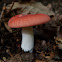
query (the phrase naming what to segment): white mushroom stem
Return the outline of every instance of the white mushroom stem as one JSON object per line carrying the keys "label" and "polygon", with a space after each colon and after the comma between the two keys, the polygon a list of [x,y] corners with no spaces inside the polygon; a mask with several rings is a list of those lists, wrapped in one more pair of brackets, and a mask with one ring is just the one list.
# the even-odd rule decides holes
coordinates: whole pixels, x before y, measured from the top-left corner
{"label": "white mushroom stem", "polygon": [[34,43],[34,39],[33,28],[31,27],[24,27],[26,28],[22,28],[22,42],[21,47],[23,51],[24,49],[24,52],[28,52],[26,51],[32,52],[33,51]]}

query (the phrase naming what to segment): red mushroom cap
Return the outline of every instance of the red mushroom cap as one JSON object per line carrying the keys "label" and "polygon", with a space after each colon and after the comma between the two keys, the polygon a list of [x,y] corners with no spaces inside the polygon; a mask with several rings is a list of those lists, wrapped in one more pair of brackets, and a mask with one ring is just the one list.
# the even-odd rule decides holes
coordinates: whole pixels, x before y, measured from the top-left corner
{"label": "red mushroom cap", "polygon": [[24,27],[33,26],[46,23],[47,22],[51,19],[50,18],[48,15],[44,14],[30,14],[26,15],[23,15],[25,16],[19,15],[14,16],[9,20],[8,25],[9,27],[13,28],[17,28]]}

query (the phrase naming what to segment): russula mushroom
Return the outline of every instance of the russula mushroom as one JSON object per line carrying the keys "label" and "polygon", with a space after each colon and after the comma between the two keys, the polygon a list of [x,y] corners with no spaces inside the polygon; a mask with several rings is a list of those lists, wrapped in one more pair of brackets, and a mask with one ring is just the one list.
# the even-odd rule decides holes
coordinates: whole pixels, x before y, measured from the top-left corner
{"label": "russula mushroom", "polygon": [[8,23],[8,26],[12,28],[21,28],[22,26],[22,42],[21,46],[22,50],[26,51],[25,52],[29,51],[32,52],[33,51],[34,43],[34,35],[32,26],[33,26],[46,23],[47,22],[51,19],[50,18],[48,15],[44,14],[30,14],[26,15],[22,16],[24,15],[17,15],[11,18]]}

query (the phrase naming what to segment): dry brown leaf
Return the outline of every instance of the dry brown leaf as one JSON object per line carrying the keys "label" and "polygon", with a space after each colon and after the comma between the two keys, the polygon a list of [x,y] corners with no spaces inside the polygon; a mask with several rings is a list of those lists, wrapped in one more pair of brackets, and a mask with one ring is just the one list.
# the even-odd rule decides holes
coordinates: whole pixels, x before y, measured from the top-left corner
{"label": "dry brown leaf", "polygon": [[[18,2],[14,2],[14,4],[12,8],[12,10],[17,9],[15,8],[20,8],[20,3]],[[13,4],[8,4],[10,5],[6,5],[8,6],[5,8],[9,10],[12,5]]]}
{"label": "dry brown leaf", "polygon": [[[19,8],[22,8],[23,10],[23,12],[20,11],[20,13],[25,14],[31,13],[32,14],[41,13],[49,15],[54,15],[54,13],[51,9],[50,11],[50,7],[49,9],[46,5],[45,7],[41,2],[35,2],[26,4],[25,2],[25,4],[21,4],[18,2],[14,2],[14,7],[13,5],[12,10]],[[7,8],[8,9],[10,9],[11,5],[12,4],[7,5],[6,9]]]}
{"label": "dry brown leaf", "polygon": [[50,56],[45,56],[45,58],[50,59],[51,59]]}
{"label": "dry brown leaf", "polygon": [[59,49],[62,49],[62,44],[60,44],[58,45]]}
{"label": "dry brown leaf", "polygon": [[32,6],[29,6],[25,7],[24,12],[23,10],[22,14],[26,15],[34,8]]}
{"label": "dry brown leaf", "polygon": [[50,54],[50,58],[54,58],[55,55],[54,52],[51,52]]}
{"label": "dry brown leaf", "polygon": [[39,9],[38,13],[43,13],[49,15],[54,15],[54,13],[51,9],[50,11],[50,7],[49,9],[46,5],[45,7],[41,2],[36,2],[31,4],[34,8],[38,8]]}
{"label": "dry brown leaf", "polygon": [[11,60],[7,60],[7,62],[22,62],[21,57],[19,54],[17,54],[13,57],[9,59]]}
{"label": "dry brown leaf", "polygon": [[45,57],[45,55],[43,51],[39,54],[44,57]]}
{"label": "dry brown leaf", "polygon": [[35,62],[46,62],[43,60],[35,60]]}

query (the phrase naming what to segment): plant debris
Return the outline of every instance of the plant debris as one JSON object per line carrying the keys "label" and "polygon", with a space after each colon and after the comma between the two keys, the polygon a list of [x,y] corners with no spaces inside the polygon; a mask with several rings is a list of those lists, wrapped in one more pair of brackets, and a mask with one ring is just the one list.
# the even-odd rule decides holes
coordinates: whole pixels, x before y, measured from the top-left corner
{"label": "plant debris", "polygon": [[[1,3],[3,7],[0,6],[0,29],[1,27],[0,32],[1,32],[0,39],[1,37],[0,46],[0,62],[62,62],[62,1],[60,0],[56,1],[52,0],[52,2],[48,1],[50,0],[45,1],[47,0],[29,0],[29,3],[28,0],[25,1],[25,0],[12,1],[12,0],[9,2],[6,0],[3,5],[3,0],[0,3]],[[34,31],[35,46],[34,47],[33,53],[25,52],[22,50],[20,46],[21,46],[22,35],[21,34],[21,28],[12,28],[8,27],[8,24],[7,24],[10,18],[18,14],[24,14],[22,15],[33,14],[37,14],[39,13],[43,13],[49,15],[51,19],[50,22],[46,23],[42,25],[35,26],[33,27]],[[2,7],[2,11],[1,9]]]}

